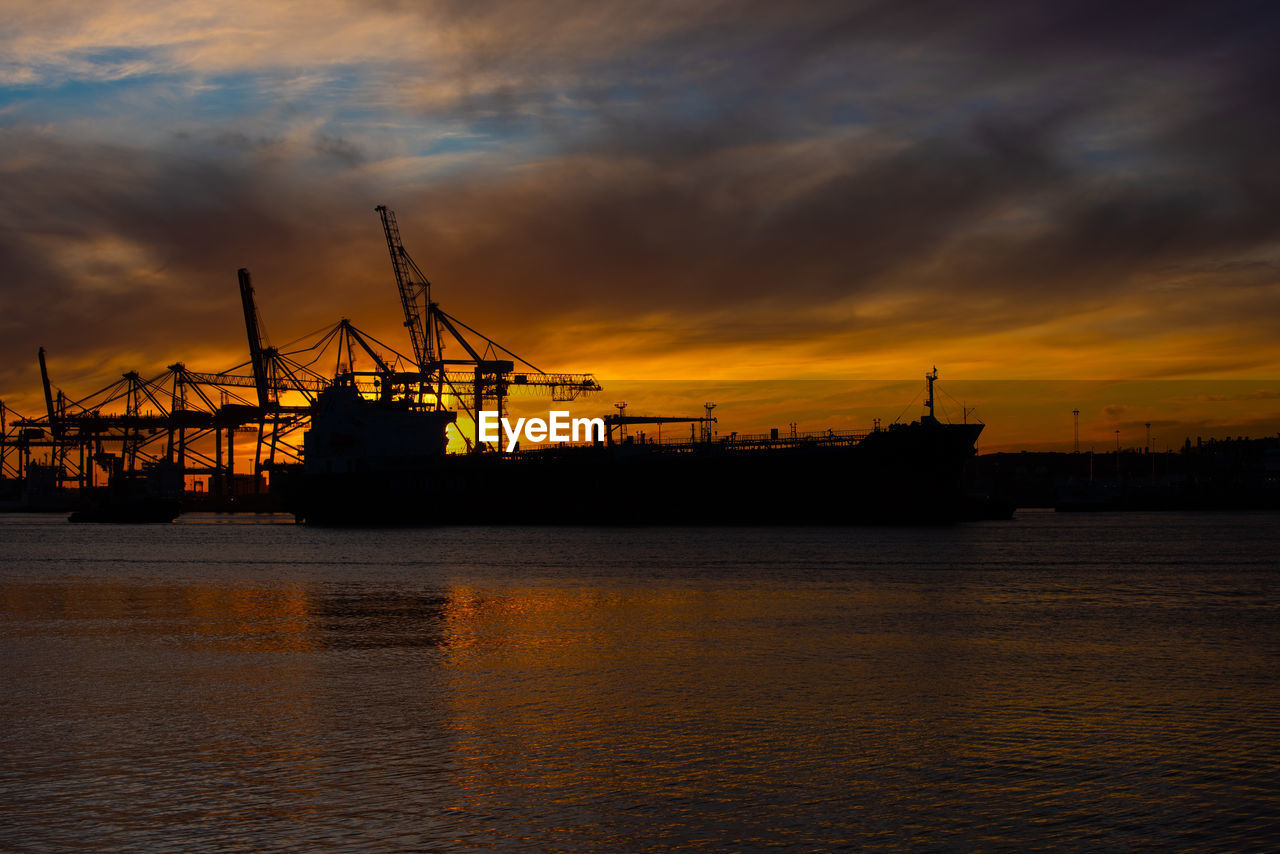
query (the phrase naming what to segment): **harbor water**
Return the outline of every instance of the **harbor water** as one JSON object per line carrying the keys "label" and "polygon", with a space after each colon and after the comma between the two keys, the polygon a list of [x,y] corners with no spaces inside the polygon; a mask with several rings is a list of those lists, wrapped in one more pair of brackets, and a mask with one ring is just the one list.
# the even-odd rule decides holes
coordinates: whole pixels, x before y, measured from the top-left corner
{"label": "harbor water", "polygon": [[1015,520],[933,528],[741,527],[314,529],[277,517],[183,516],[176,525],[68,525],[60,516],[0,516],[0,850],[341,851],[796,851],[1273,850],[1280,835],[1280,521],[1275,514],[1062,514],[1022,510]]}

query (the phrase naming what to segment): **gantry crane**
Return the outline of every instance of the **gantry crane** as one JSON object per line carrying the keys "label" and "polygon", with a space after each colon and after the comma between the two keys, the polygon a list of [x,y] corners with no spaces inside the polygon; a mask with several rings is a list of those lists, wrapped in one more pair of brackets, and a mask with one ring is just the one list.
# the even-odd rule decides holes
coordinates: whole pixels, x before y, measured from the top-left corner
{"label": "gantry crane", "polygon": [[[404,248],[394,213],[381,204],[376,209],[381,218],[404,315],[404,325],[408,331],[417,367],[418,400],[430,394],[434,406],[440,407],[446,394],[459,400],[475,422],[474,441],[463,436],[472,451],[481,451],[484,446],[479,437],[479,413],[490,400],[498,412],[503,412],[505,400],[512,386],[547,391],[555,401],[571,401],[584,394],[600,391],[601,387],[590,374],[547,373],[443,310],[431,298],[431,283]],[[465,358],[445,359],[443,353],[446,336],[465,351]],[[470,372],[450,370],[451,367],[470,367]],[[517,363],[528,369],[515,374]],[[410,378],[400,373],[402,381]]]}
{"label": "gantry crane", "polygon": [[263,334],[257,312],[254,292],[249,270],[241,267],[237,272],[250,355],[250,362],[255,382],[259,406],[265,411],[277,402],[274,386],[269,380],[267,373],[268,369],[264,351]]}
{"label": "gantry crane", "polygon": [[431,284],[406,251],[402,243],[395,214],[383,205],[375,207],[381,218],[405,319],[404,325],[408,331],[416,363],[420,372],[428,373],[439,359],[437,347],[436,306],[431,300]]}

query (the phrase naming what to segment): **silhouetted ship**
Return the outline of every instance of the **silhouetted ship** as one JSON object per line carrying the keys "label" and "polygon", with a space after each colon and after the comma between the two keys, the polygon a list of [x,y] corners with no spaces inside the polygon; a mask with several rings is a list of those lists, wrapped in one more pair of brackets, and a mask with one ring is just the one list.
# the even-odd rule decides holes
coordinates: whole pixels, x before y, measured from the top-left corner
{"label": "silhouetted ship", "polygon": [[174,521],[183,510],[182,469],[171,463],[159,461],[134,471],[124,471],[118,466],[113,467],[106,485],[87,487],[73,491],[55,486],[58,479],[66,479],[65,474],[55,466],[31,464],[26,471],[28,485],[36,479],[35,487],[9,504],[0,504],[0,510],[32,512],[69,512],[68,520],[72,522],[115,523],[154,523]]}
{"label": "silhouetted ship", "polygon": [[173,466],[161,463],[144,472],[114,472],[108,486],[96,487],[83,490],[78,508],[67,517],[70,522],[113,523],[166,523],[174,521],[181,513],[180,488],[163,490],[159,482],[165,475],[171,480],[182,476]]}
{"label": "silhouetted ship", "polygon": [[864,432],[713,438],[708,427],[687,442],[656,442],[622,438],[626,424],[697,420],[609,416],[606,440],[584,445],[559,445],[510,453],[446,454],[446,431],[457,413],[364,398],[352,382],[335,384],[319,397],[304,442],[304,465],[276,473],[284,504],[301,521],[324,525],[414,524],[772,524],[947,523],[979,517],[984,511],[964,491],[964,469],[984,425],[942,423],[933,413],[933,373],[928,375],[927,413],[918,421]]}
{"label": "silhouetted ship", "polygon": [[90,496],[80,507],[68,516],[68,521],[80,523],[172,523],[181,513],[181,501],[155,496],[139,496],[130,498]]}

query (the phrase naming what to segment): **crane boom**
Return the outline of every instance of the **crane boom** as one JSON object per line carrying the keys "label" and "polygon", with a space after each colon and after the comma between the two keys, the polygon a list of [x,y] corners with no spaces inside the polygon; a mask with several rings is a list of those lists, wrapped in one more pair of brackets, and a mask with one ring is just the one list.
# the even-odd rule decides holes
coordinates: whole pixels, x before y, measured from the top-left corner
{"label": "crane boom", "polygon": [[57,419],[47,367],[45,348],[39,347],[38,358],[41,374],[44,394],[51,431],[56,438],[60,436],[60,426]]}
{"label": "crane boom", "polygon": [[241,268],[237,271],[250,353],[250,359],[254,376],[259,406],[265,409],[273,402],[272,397],[273,387],[268,381],[261,329],[256,309],[255,298],[249,271],[245,268]]}
{"label": "crane boom", "polygon": [[[431,299],[430,282],[404,249],[395,215],[384,204],[374,208],[380,215],[405,317],[404,325],[409,331],[418,372],[411,382],[416,382],[419,400],[431,395],[439,406],[446,392],[460,400],[469,400],[476,427],[475,441],[470,446],[477,452],[481,449],[479,412],[490,404],[501,413],[508,393],[514,387],[534,388],[549,392],[553,400],[566,402],[601,389],[590,374],[548,374],[440,308]],[[450,339],[464,350],[467,359],[443,359],[443,344]],[[448,370],[453,365],[473,367],[469,375]],[[512,376],[517,362],[527,367],[529,372]],[[388,374],[385,379],[391,381],[405,374]]]}
{"label": "crane boom", "polygon": [[[404,248],[394,213],[384,205],[378,205],[375,210],[380,214],[405,318],[404,325],[409,332],[414,356],[420,371],[427,373],[430,369],[430,365],[438,360],[429,314],[431,309],[430,282],[420,273]],[[420,281],[415,281],[413,275],[416,271]]]}

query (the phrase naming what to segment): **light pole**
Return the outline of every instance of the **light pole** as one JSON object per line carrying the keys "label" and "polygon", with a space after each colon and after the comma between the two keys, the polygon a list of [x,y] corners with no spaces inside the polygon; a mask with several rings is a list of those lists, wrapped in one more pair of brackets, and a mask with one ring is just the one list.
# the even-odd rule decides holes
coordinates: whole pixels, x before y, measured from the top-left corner
{"label": "light pole", "polygon": [[1120,447],[1120,430],[1116,428],[1115,432],[1116,438],[1116,470],[1117,482],[1119,482],[1121,478]]}

